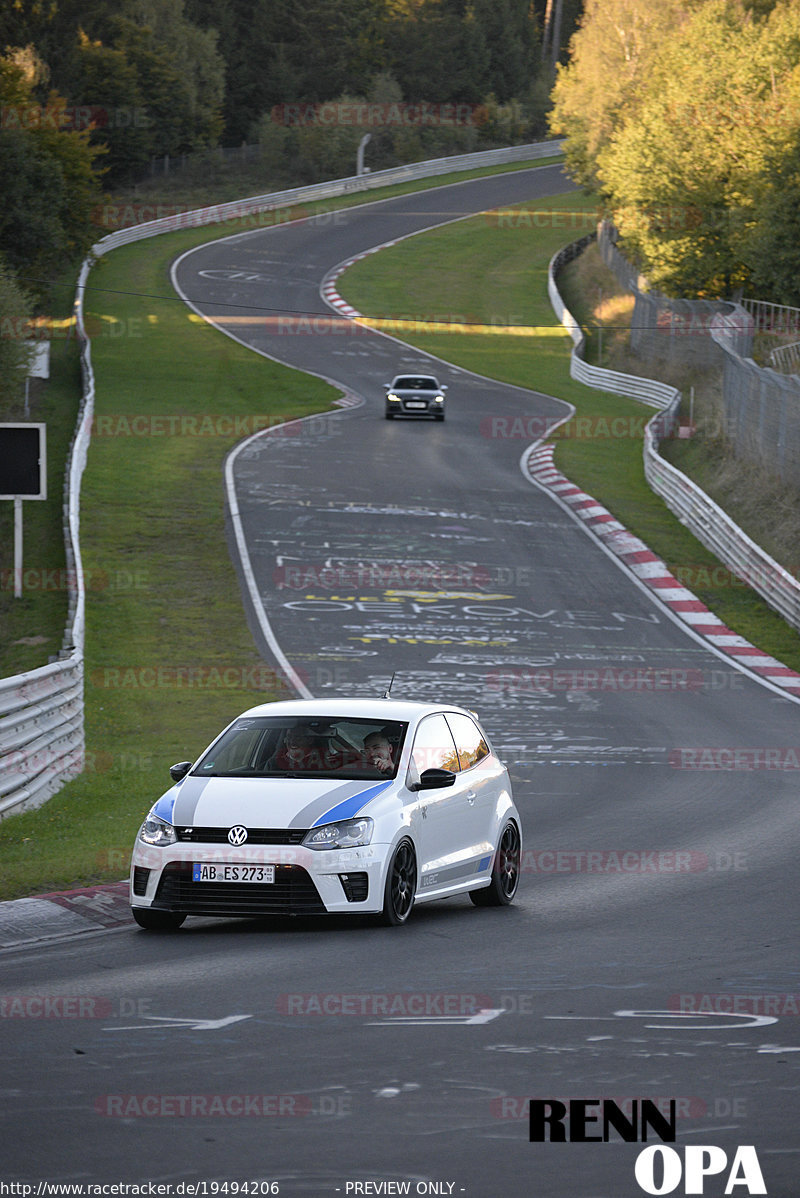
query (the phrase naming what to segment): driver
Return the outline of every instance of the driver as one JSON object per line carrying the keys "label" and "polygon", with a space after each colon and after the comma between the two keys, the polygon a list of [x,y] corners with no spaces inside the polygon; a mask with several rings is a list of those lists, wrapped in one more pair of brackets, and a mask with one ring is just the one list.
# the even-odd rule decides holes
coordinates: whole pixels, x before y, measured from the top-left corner
{"label": "driver", "polygon": [[293,770],[318,771],[323,768],[323,755],[319,740],[308,728],[301,724],[288,729],[285,734],[284,743],[274,756],[269,764],[271,769],[293,771]]}

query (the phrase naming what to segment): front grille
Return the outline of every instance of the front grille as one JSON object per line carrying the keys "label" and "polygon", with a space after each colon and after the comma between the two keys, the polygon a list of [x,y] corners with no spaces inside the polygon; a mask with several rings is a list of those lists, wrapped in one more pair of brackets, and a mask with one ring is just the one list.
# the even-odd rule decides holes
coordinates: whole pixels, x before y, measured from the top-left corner
{"label": "front grille", "polygon": [[[288,829],[248,828],[247,845],[293,845],[300,844],[307,833],[308,829]],[[179,842],[204,843],[217,844],[228,843],[228,834],[231,824],[224,827],[175,827],[176,837]]]}
{"label": "front grille", "polygon": [[271,884],[192,882],[192,862],[172,862],[165,867],[157,889],[154,906],[187,914],[220,915],[318,914],[326,911],[310,876],[303,867],[287,864],[275,864],[275,881]]}
{"label": "front grille", "polygon": [[357,872],[346,874],[338,874],[348,902],[362,902],[366,900],[368,895],[368,873],[364,872]]}
{"label": "front grille", "polygon": [[132,888],[135,896],[145,896],[150,872],[149,868],[135,866],[133,873],[133,884]]}

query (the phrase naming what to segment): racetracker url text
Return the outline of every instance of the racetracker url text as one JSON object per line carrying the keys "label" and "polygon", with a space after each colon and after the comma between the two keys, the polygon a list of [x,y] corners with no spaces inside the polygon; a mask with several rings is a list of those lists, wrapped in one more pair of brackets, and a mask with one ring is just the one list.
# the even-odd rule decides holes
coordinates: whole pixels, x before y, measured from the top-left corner
{"label": "racetracker url text", "polygon": [[213,1198],[217,1195],[238,1195],[253,1196],[280,1195],[280,1183],[270,1180],[256,1179],[240,1181],[199,1180],[176,1183],[143,1182],[139,1183],[60,1183],[41,1180],[36,1182],[0,1182],[0,1198],[11,1195],[17,1198],[114,1198],[121,1195],[133,1198],[174,1198]]}

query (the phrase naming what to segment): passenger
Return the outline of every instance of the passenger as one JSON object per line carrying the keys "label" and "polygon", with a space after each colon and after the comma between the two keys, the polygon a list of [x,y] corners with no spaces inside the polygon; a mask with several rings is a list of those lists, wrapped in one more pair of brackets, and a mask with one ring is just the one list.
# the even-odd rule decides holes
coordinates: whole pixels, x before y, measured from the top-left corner
{"label": "passenger", "polygon": [[384,774],[392,774],[395,768],[392,758],[392,747],[386,735],[379,731],[368,734],[364,739],[364,752],[367,763]]}

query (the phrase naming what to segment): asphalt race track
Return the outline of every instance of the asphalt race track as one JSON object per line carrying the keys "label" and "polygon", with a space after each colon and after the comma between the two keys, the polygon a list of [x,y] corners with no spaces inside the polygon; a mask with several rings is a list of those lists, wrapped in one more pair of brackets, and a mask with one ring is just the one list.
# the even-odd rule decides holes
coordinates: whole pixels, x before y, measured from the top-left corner
{"label": "asphalt race track", "polygon": [[[299,694],[379,697],[396,671],[393,695],[455,701],[478,711],[510,767],[527,843],[519,899],[510,910],[477,910],[464,898],[421,907],[403,929],[384,929],[359,920],[191,921],[174,937],[123,928],[2,955],[1,998],[83,996],[83,1018],[51,1002],[50,1017],[0,1019],[3,1104],[0,1180],[146,1183],[276,1182],[281,1195],[424,1193],[482,1197],[626,1198],[647,1192],[633,1174],[642,1143],[529,1143],[527,1113],[530,1098],[676,1102],[678,1159],[689,1145],[719,1146],[729,1164],[694,1192],[721,1196],[738,1145],[754,1145],[767,1190],[740,1183],[728,1193],[792,1198],[800,1192],[800,1140],[794,1103],[800,1088],[800,968],[797,955],[798,705],[740,672],[692,638],[519,470],[525,440],[491,435],[491,417],[555,422],[567,414],[563,403],[467,374],[372,332],[329,325],[319,286],[335,265],[378,244],[472,212],[567,190],[558,168],[546,167],[464,183],[212,243],[181,258],[174,274],[191,306],[265,354],[328,378],[360,404],[250,438],[230,460],[231,493],[247,549],[242,574],[252,626],[268,660],[293,678]],[[384,421],[382,383],[408,368],[433,371],[449,386],[446,422]],[[683,1180],[667,1189],[657,1168],[651,1193],[685,1193]],[[279,314],[321,318],[279,325]]]}

